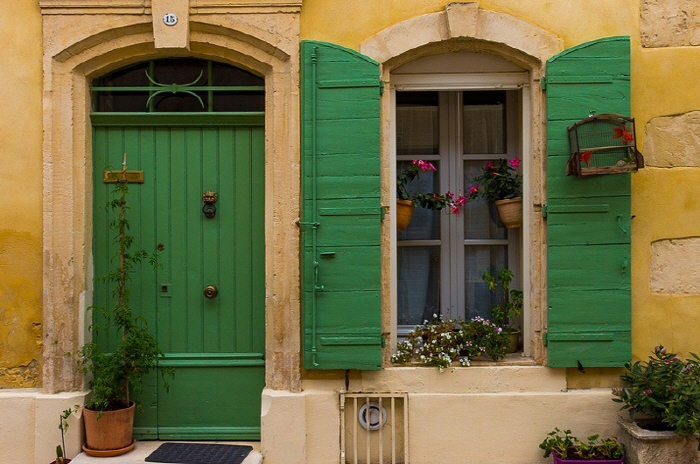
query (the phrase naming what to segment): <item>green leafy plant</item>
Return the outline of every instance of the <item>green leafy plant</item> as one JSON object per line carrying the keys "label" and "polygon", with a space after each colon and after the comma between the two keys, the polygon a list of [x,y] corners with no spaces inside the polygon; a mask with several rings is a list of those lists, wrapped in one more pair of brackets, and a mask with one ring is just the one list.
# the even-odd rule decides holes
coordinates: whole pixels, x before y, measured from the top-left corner
{"label": "green leafy plant", "polygon": [[397,351],[392,357],[392,363],[404,364],[414,361],[426,365],[434,365],[441,371],[450,366],[457,360],[463,366],[469,366],[474,358],[485,355],[495,360],[502,359],[505,355],[508,339],[502,328],[483,318],[477,317],[469,321],[455,319],[445,320],[435,314],[432,321],[426,321],[408,334],[406,339],[398,344]]}
{"label": "green leafy plant", "polygon": [[490,202],[506,199],[510,199],[522,196],[522,175],[517,171],[521,162],[520,158],[515,157],[510,159],[501,158],[493,161],[489,161],[485,166],[481,168],[481,173],[472,180],[476,183],[470,187],[467,197],[470,200],[476,198],[483,198]]}
{"label": "green leafy plant", "polygon": [[482,277],[489,287],[490,291],[498,294],[498,303],[491,306],[491,320],[496,324],[503,327],[508,332],[512,331],[513,325],[518,317],[522,314],[523,304],[523,292],[519,290],[509,289],[513,279],[513,272],[508,269],[503,269],[497,275],[495,272],[485,271],[482,275]]}
{"label": "green leafy plant", "polygon": [[587,437],[586,441],[581,440],[571,434],[571,430],[566,430],[562,431],[556,427],[552,432],[548,433],[547,436],[539,446],[544,452],[544,458],[549,457],[552,453],[562,459],[579,460],[605,460],[620,459],[625,454],[624,445],[618,442],[617,437],[612,437],[601,439],[598,434]]}
{"label": "green leafy plant", "polygon": [[67,420],[73,412],[77,412],[80,406],[77,405],[73,407],[65,410],[60,414],[59,419],[59,425],[58,427],[61,431],[61,445],[56,445],[56,464],[65,464],[71,461],[65,457],[66,451],[65,438],[65,434],[68,429],[69,425]]}
{"label": "green leafy plant", "polygon": [[628,410],[633,420],[642,419],[641,426],[645,425],[643,419],[650,418],[658,425],[663,425],[666,429],[675,431],[678,435],[687,436],[700,432],[700,359],[695,353],[690,353],[691,358],[682,360],[659,344],[647,361],[640,361],[625,364],[626,371],[621,377],[624,387],[613,390],[614,401],[622,404],[621,409]]}
{"label": "green leafy plant", "polygon": [[[158,359],[164,355],[153,336],[148,330],[145,319],[135,315],[130,305],[128,283],[130,279],[129,274],[135,266],[147,258],[152,266],[157,266],[157,255],[149,255],[143,250],[131,251],[134,239],[128,232],[129,228],[127,199],[128,191],[128,183],[126,179],[126,154],[122,171],[114,191],[115,198],[107,205],[118,215],[109,225],[117,234],[115,240],[117,251],[113,261],[117,263],[114,269],[99,279],[116,284],[113,294],[114,308],[90,307],[94,314],[101,314],[105,322],[101,327],[93,325],[92,330],[114,330],[119,334],[117,345],[112,352],[104,352],[96,342],[87,343],[80,350],[78,364],[82,374],[92,373],[90,384],[92,391],[90,401],[84,406],[90,410],[105,411],[129,407],[131,403],[130,392],[140,390],[142,376],[155,367]],[[163,376],[168,371],[162,370]]]}
{"label": "green leafy plant", "polygon": [[415,206],[428,209],[439,210],[445,209],[457,215],[461,208],[466,204],[467,200],[463,195],[459,195],[455,198],[454,194],[449,191],[445,194],[413,192],[409,190],[408,186],[412,181],[416,179],[424,172],[437,170],[432,163],[422,160],[413,160],[411,165],[402,170],[397,176],[397,198],[403,200],[411,200]]}

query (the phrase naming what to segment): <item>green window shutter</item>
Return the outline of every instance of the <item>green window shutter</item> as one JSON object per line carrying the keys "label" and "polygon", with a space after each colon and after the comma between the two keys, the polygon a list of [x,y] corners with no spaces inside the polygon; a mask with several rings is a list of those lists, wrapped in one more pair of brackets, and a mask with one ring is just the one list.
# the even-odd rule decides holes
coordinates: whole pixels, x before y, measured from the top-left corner
{"label": "green window shutter", "polygon": [[380,192],[379,103],[381,87],[378,63],[354,51],[333,44],[304,40],[301,45],[302,117],[302,218],[300,222],[302,233],[302,296],[304,367],[308,369],[350,369],[377,370],[381,368],[380,257],[380,233],[381,219]]}
{"label": "green window shutter", "polygon": [[616,113],[629,116],[630,112],[630,50],[629,37],[611,37],[585,43],[565,51],[548,60],[546,81],[547,107],[547,203],[545,208],[548,246],[548,363],[554,367],[604,367],[621,366],[631,358],[630,200],[630,177],[626,174],[591,176],[580,178],[565,175],[569,151],[567,127],[591,114]]}

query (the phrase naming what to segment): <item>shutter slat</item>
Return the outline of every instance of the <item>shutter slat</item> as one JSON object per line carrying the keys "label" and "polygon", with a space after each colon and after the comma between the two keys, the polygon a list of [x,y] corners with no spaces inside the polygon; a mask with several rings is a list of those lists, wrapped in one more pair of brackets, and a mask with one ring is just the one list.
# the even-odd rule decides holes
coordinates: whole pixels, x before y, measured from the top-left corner
{"label": "shutter slat", "polygon": [[379,134],[379,100],[381,87],[378,63],[354,51],[323,42],[302,41],[302,234],[303,242],[302,265],[302,286],[304,367],[308,369],[353,369],[376,370],[381,368],[380,243],[381,210],[380,205]]}
{"label": "shutter slat", "polygon": [[628,37],[612,37],[580,45],[565,51],[549,60],[547,64],[547,204],[546,211],[548,250],[548,362],[552,367],[604,367],[621,366],[631,358],[630,198],[630,180],[627,174],[610,175],[579,178],[565,175],[569,152],[567,127],[592,114],[614,113],[630,115],[630,66]]}

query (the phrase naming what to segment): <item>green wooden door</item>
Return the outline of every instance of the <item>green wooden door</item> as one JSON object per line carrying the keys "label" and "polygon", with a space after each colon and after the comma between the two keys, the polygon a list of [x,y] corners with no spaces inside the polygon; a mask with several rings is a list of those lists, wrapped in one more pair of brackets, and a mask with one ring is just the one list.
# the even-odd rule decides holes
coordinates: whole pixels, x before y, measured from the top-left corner
{"label": "green wooden door", "polygon": [[[110,213],[103,208],[114,185],[102,182],[105,166],[119,168],[124,153],[128,154],[128,170],[143,171],[144,183],[129,185],[129,217],[136,248],[153,252],[159,249],[159,267],[154,269],[144,262],[132,275],[131,302],[134,310],[145,317],[166,357],[159,365],[173,368],[175,373],[166,391],[161,377],[155,374],[146,379],[143,391],[138,396],[144,412],[136,417],[135,434],[141,438],[180,439],[259,439],[261,393],[264,383],[264,132],[261,118],[253,124],[249,119],[240,126],[233,117],[229,125],[189,126],[196,118],[184,116],[180,119],[172,118],[169,126],[96,126],[94,132],[94,253],[95,275],[105,275],[114,252],[113,233],[108,227]],[[209,190],[218,193],[216,217],[207,219],[202,211],[202,194]],[[111,290],[98,280],[95,285],[95,305],[110,305]],[[218,295],[211,299],[205,297],[204,290],[209,284],[218,287]],[[98,333],[99,341],[109,346],[111,334]]]}

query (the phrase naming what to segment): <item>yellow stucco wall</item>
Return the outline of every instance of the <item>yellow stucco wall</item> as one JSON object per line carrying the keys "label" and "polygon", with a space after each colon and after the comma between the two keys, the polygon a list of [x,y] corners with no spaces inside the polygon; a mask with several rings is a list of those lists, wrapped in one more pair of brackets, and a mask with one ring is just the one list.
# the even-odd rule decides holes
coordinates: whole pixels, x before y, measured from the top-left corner
{"label": "yellow stucco wall", "polygon": [[41,96],[42,92],[41,43],[41,21],[38,2],[12,0],[0,2],[0,42],[2,46],[0,99],[3,109],[0,113],[0,184],[2,191],[0,202],[0,388],[33,387],[40,385],[41,352],[42,248],[42,131]]}
{"label": "yellow stucco wall", "polygon": [[[0,112],[0,184],[4,187],[0,210],[0,387],[36,386],[39,380],[41,339],[41,68],[41,20],[37,2],[13,0],[0,3],[0,38],[4,51],[0,63],[4,84],[0,90],[4,111]],[[481,0],[480,8],[509,14],[527,21],[561,38],[567,47],[604,36],[630,35],[632,39],[632,115],[637,118],[638,136],[644,153],[644,127],[654,117],[677,114],[700,109],[700,89],[696,85],[696,77],[700,71],[700,47],[674,47],[647,49],[640,46],[640,13],[638,1],[576,0],[514,2],[510,0]],[[648,168],[633,176],[632,209],[635,216],[633,234],[633,350],[635,357],[644,357],[656,343],[664,343],[677,352],[700,351],[694,332],[700,321],[700,296],[695,294],[678,295],[655,293],[650,288],[650,249],[652,240],[700,236],[699,204],[694,193],[700,182],[700,168]],[[444,0],[354,0],[304,0],[301,18],[301,38],[323,40],[358,49],[360,43],[381,30],[418,15],[441,11],[448,2]],[[576,386],[608,384],[611,374],[602,371],[584,382],[571,371],[570,382]]]}

